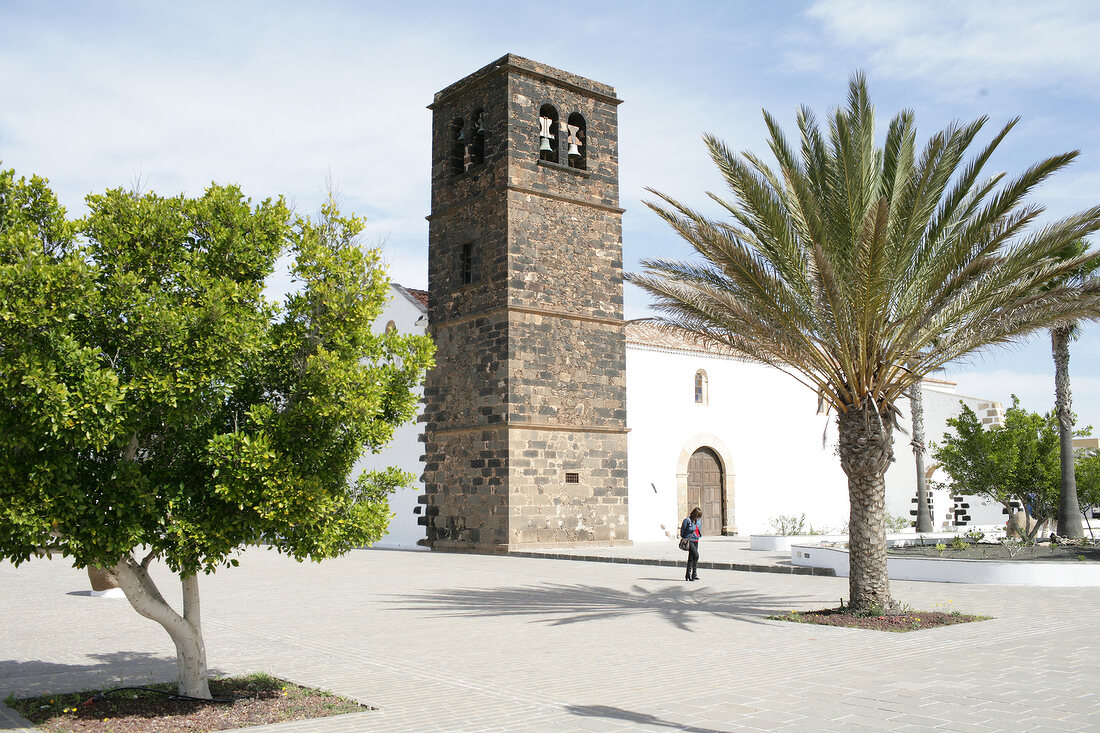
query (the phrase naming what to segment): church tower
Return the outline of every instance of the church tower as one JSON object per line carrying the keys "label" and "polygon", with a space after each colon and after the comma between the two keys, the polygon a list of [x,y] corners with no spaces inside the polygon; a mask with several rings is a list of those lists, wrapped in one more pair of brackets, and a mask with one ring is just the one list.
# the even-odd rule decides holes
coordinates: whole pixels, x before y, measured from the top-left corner
{"label": "church tower", "polygon": [[436,94],[433,104],[431,211],[429,218],[429,323],[438,353],[425,387],[425,513],[428,544],[436,549],[501,553],[526,546],[627,541],[627,455],[621,218],[618,196],[617,99],[613,88],[518,56],[507,55]]}

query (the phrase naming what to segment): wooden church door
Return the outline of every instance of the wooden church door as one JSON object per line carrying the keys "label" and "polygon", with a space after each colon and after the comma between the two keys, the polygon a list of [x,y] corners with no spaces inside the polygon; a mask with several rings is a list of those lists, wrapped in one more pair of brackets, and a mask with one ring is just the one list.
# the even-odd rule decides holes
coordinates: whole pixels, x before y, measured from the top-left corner
{"label": "wooden church door", "polygon": [[724,526],[723,505],[724,484],[722,468],[717,455],[710,448],[700,448],[689,459],[687,489],[688,511],[695,507],[700,507],[703,513],[702,522],[702,531],[704,535],[720,535]]}

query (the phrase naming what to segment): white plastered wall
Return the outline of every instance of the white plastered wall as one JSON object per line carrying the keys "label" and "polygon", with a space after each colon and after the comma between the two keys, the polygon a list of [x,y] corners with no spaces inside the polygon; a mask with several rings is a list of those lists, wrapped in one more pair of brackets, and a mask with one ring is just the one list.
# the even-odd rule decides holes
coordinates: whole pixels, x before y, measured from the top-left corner
{"label": "white plastered wall", "polygon": [[[391,442],[378,453],[362,455],[353,470],[353,477],[366,470],[397,466],[416,477],[411,487],[397,490],[390,498],[390,508],[394,515],[391,519],[388,533],[373,546],[380,547],[412,549],[419,548],[417,541],[426,538],[425,528],[417,522],[420,508],[418,500],[423,488],[422,476],[424,467],[421,457],[424,447],[419,438],[423,427],[416,421],[397,427]],[[391,320],[399,332],[421,334],[426,333],[426,319],[418,325],[418,321],[425,313],[423,306],[398,285],[391,285],[390,298],[373,327],[376,332],[383,330]],[[422,395],[422,389],[417,388],[418,397]]]}
{"label": "white plastered wall", "polygon": [[[775,369],[695,352],[667,350],[627,343],[627,390],[630,538],[636,542],[657,541],[677,534],[680,509],[686,495],[686,462],[694,450],[704,446],[716,450],[726,478],[727,527],[741,535],[766,532],[772,516],[804,514],[815,527],[839,528],[847,519],[847,485],[835,452],[835,431],[831,417],[817,414],[815,393]],[[695,403],[694,378],[699,369],[706,371],[708,392],[706,404]]]}

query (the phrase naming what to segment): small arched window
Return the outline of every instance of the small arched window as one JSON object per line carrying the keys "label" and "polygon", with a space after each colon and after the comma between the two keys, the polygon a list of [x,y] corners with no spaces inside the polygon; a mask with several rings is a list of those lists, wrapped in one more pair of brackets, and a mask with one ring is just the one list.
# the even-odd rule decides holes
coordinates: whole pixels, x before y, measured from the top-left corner
{"label": "small arched window", "polygon": [[695,375],[694,381],[695,395],[695,403],[706,405],[708,402],[708,382],[705,370],[698,370]]}
{"label": "small arched window", "polygon": [[484,111],[479,109],[474,114],[472,118],[471,165],[476,166],[484,163],[485,155],[485,140],[486,136],[485,117]]}
{"label": "small arched window", "polygon": [[558,162],[559,131],[558,126],[558,112],[552,105],[546,104],[540,108],[539,121],[540,159],[551,162]]}
{"label": "small arched window", "polygon": [[385,327],[385,333],[391,333],[396,331],[396,324],[394,320],[389,320]]}
{"label": "small arched window", "polygon": [[464,120],[461,118],[457,118],[450,124],[450,140],[451,144],[450,163],[451,172],[456,175],[463,173],[466,169],[464,160],[467,155],[468,141],[468,135],[466,129]]}
{"label": "small arched window", "polygon": [[586,123],[584,117],[580,114],[575,112],[569,115],[567,126],[568,160],[569,166],[584,171],[587,167],[587,156]]}

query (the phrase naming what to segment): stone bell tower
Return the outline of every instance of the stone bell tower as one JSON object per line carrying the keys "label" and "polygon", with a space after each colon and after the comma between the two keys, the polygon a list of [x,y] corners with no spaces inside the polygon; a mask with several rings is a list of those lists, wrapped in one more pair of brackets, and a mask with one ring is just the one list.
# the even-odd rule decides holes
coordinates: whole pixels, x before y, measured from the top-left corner
{"label": "stone bell tower", "polygon": [[425,387],[425,523],[428,544],[435,549],[502,552],[526,546],[627,541],[627,456],[621,219],[618,197],[617,100],[613,88],[518,56],[507,55],[436,94],[433,104],[431,215],[429,219],[429,322],[438,353]]}

